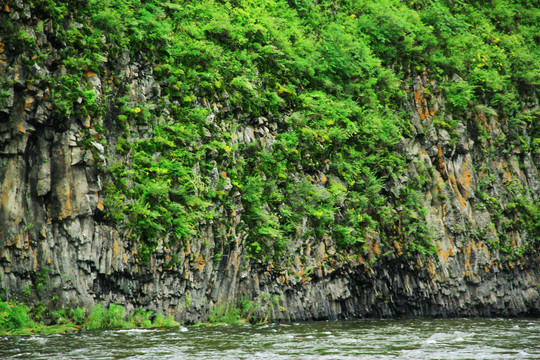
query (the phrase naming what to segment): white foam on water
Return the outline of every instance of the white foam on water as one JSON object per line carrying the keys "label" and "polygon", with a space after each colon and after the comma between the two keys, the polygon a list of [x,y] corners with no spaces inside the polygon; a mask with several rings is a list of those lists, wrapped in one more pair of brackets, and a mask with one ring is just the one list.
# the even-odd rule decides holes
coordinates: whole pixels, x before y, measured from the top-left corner
{"label": "white foam on water", "polygon": [[152,332],[156,330],[150,329],[119,329],[121,330],[117,330],[117,332],[126,333],[131,333],[135,334],[142,333]]}
{"label": "white foam on water", "polygon": [[35,335],[25,339],[28,341],[36,342],[40,344],[44,344],[47,343],[48,340],[46,338],[39,336]]}

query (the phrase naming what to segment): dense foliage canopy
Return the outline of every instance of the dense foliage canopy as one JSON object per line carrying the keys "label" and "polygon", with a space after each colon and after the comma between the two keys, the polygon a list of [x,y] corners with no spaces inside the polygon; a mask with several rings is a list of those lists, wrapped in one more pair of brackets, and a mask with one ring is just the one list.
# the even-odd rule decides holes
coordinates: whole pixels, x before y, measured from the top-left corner
{"label": "dense foliage canopy", "polygon": [[[203,1],[113,0],[63,1],[33,0],[33,6],[48,15],[63,46],[59,60],[68,71],[50,84],[58,117],[106,117],[122,129],[115,150],[123,159],[109,162],[106,207],[108,219],[134,228],[132,235],[143,259],[154,250],[160,239],[171,245],[202,240],[201,227],[213,223],[215,235],[227,245],[242,228],[248,233],[246,244],[252,257],[279,261],[291,250],[287,245],[299,236],[317,242],[331,237],[341,249],[361,252],[367,238],[377,236],[390,245],[396,241],[411,252],[429,253],[435,250],[420,201],[431,179],[421,175],[395,192],[390,191],[407,172],[407,158],[396,149],[401,139],[411,137],[410,110],[404,105],[414,76],[423,73],[436,81],[454,121],[439,120],[438,125],[451,130],[479,105],[508,122],[509,130],[501,149],[486,148],[493,153],[523,142],[529,151],[539,151],[540,135],[537,114],[524,112],[523,99],[536,96],[540,78],[539,28],[540,10],[536,1],[396,0],[267,0]],[[91,89],[78,86],[89,70],[101,74],[119,67],[124,55],[146,66],[161,86],[157,103],[137,102],[130,94],[130,85],[113,75],[103,89],[108,101],[98,100]],[[538,205],[517,201],[523,221],[538,238]],[[131,140],[130,129],[151,124],[153,137]],[[249,141],[237,138],[249,127],[268,132]],[[23,48],[35,46],[31,38],[11,24]],[[233,233],[229,231],[239,211],[243,220]],[[74,99],[85,99],[80,107]],[[67,21],[72,16],[80,25]]]}

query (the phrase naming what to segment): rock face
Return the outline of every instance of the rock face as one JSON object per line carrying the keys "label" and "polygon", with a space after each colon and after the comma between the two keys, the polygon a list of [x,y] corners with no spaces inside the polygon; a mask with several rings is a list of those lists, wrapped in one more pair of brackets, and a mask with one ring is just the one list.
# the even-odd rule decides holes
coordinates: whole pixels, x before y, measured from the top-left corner
{"label": "rock face", "polygon": [[[180,321],[206,321],[214,305],[246,298],[257,301],[271,312],[271,319],[278,321],[346,318],[372,316],[540,316],[540,258],[536,255],[512,259],[489,247],[489,241],[504,230],[508,243],[518,246],[528,235],[518,227],[504,228],[492,221],[493,209],[485,206],[504,208],[514,185],[519,183],[522,195],[534,201],[540,201],[539,158],[519,147],[501,157],[485,156],[488,139],[505,134],[504,121],[480,109],[467,113],[466,126],[458,125],[451,134],[443,127],[435,126],[437,121],[451,121],[439,91],[427,96],[425,88],[438,86],[425,73],[415,76],[404,107],[409,110],[412,136],[402,140],[400,146],[409,163],[409,174],[388,190],[398,193],[401,184],[421,176],[427,178],[423,204],[439,250],[436,257],[406,256],[397,246],[392,252],[383,253],[380,239],[375,235],[366,242],[367,256],[339,253],[331,239],[307,246],[291,259],[287,267],[264,266],[248,256],[243,240],[247,232],[237,225],[242,221],[241,212],[230,214],[222,209],[221,216],[232,218],[228,234],[235,240],[224,243],[217,232],[219,219],[201,225],[202,241],[192,243],[186,248],[170,248],[160,243],[147,264],[141,266],[129,238],[130,229],[118,228],[103,218],[105,196],[102,186],[108,161],[121,159],[115,148],[120,131],[110,120],[112,107],[105,103],[103,116],[68,116],[62,119],[53,109],[50,90],[44,78],[60,79],[64,70],[52,61],[58,48],[47,25],[26,28],[38,44],[40,51],[49,50],[52,54],[46,67],[28,66],[28,55],[0,42],[0,81],[8,82],[0,109],[0,279],[2,296],[32,302],[51,302],[52,306],[80,306],[90,308],[98,302],[124,304],[128,310],[142,306],[173,315]],[[133,103],[156,103],[161,89],[149,69],[125,52],[107,73],[86,72],[86,87],[102,100],[105,84],[114,90],[120,88],[110,82],[112,72],[131,87],[126,94]],[[247,125],[240,120],[232,141],[247,144],[260,141],[261,147],[271,151],[277,126],[263,117]],[[22,1],[16,7],[3,12],[2,17],[32,18]],[[152,126],[142,125],[129,128],[129,138],[150,137]],[[201,99],[199,105],[213,110],[207,126],[216,126],[212,119],[219,110]],[[210,183],[216,185],[222,171],[216,164]],[[167,265],[174,254],[182,266],[172,267]],[[229,178],[224,190],[235,197]],[[478,128],[493,136],[481,138]],[[529,99],[531,108],[539,107],[535,99]],[[323,186],[327,181],[323,173],[318,177]],[[75,106],[86,100],[74,99]]]}

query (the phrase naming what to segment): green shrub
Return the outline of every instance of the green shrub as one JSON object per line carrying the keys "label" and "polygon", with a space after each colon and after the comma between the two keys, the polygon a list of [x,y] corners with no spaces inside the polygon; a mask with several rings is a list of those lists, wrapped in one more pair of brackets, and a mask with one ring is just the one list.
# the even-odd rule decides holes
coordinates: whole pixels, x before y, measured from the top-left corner
{"label": "green shrub", "polygon": [[29,332],[29,331],[35,324],[30,318],[30,309],[26,306],[22,304],[6,302],[0,301],[0,333],[9,333],[16,334]]}
{"label": "green shrub", "polygon": [[241,317],[240,309],[233,305],[228,303],[222,304],[214,307],[209,317],[209,321],[212,323],[223,323],[233,325],[238,325],[244,323],[244,321]]}
{"label": "green shrub", "polygon": [[90,330],[97,329],[112,329],[127,328],[129,327],[129,323],[125,321],[125,312],[124,308],[120,305],[116,304],[111,304],[108,309],[105,309],[102,304],[97,304],[94,308],[90,313],[87,320],[85,327]]}

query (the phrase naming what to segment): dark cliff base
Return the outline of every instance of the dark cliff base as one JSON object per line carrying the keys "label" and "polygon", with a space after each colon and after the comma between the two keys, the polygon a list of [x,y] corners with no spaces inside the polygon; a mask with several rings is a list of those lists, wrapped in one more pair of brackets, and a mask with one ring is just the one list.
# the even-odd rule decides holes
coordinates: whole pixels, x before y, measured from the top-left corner
{"label": "dark cliff base", "polygon": [[[68,226],[56,227],[55,243],[43,242],[39,250],[51,260],[47,267],[28,271],[35,259],[32,248],[13,249],[3,260],[10,259],[10,266],[4,266],[2,270],[4,293],[13,299],[45,303],[52,307],[66,306],[92,308],[96,302],[123,304],[128,311],[137,308],[147,308],[174,315],[176,320],[188,323],[207,321],[212,309],[221,304],[235,304],[240,299],[246,299],[258,304],[260,312],[270,314],[269,321],[296,321],[377,317],[538,317],[540,308],[538,290],[539,259],[531,259],[527,264],[499,263],[490,259],[484,249],[473,243],[465,244],[445,261],[443,253],[438,260],[405,259],[389,254],[370,266],[357,257],[328,256],[323,244],[314,250],[307,263],[296,262],[286,269],[263,269],[246,258],[241,248],[233,247],[224,252],[219,261],[205,261],[211,249],[200,250],[195,256],[186,255],[184,268],[169,270],[163,267],[163,261],[168,255],[164,253],[153,258],[149,266],[138,266],[130,254],[131,250],[121,239],[116,231],[105,226],[95,225],[91,218],[86,218],[86,224],[94,226],[91,234],[86,234],[85,220],[76,218],[63,223]],[[70,231],[77,231],[72,238]]]}

